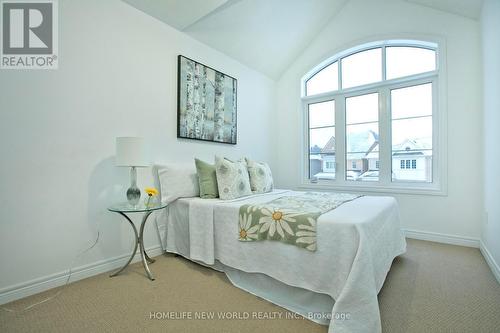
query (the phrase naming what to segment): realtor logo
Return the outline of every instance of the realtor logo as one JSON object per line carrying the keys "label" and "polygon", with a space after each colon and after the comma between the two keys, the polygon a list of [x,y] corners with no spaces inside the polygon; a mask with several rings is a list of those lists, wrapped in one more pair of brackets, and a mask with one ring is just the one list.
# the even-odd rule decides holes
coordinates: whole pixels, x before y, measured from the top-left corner
{"label": "realtor logo", "polygon": [[57,4],[54,0],[22,1],[5,0],[1,1],[2,33],[2,46],[0,67],[3,69],[56,69],[58,64],[57,53]]}

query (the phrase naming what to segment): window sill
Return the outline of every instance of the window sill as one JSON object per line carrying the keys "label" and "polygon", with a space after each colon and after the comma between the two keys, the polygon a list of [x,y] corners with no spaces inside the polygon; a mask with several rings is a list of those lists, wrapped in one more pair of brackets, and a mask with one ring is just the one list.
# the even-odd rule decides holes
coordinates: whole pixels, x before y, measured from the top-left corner
{"label": "window sill", "polygon": [[307,182],[303,182],[297,188],[301,190],[327,190],[353,192],[365,192],[387,194],[397,194],[420,195],[447,196],[447,191],[437,187],[425,186],[412,186],[412,184],[404,184],[404,186],[389,186],[377,185],[355,184],[343,185],[324,182],[313,183]]}

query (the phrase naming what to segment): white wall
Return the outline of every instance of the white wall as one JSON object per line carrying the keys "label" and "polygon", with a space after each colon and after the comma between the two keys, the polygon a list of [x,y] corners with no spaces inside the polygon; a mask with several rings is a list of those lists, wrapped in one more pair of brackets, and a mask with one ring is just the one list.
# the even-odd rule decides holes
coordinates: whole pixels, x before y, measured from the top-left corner
{"label": "white wall", "polygon": [[[483,81],[484,93],[483,92],[484,119],[484,200],[487,217],[484,222],[482,233],[482,242],[493,259],[496,263],[497,273],[500,273],[498,266],[500,263],[500,174],[497,169],[500,164],[500,151],[499,147],[500,137],[500,1],[496,0],[486,0],[484,4],[481,21],[482,27],[483,75]],[[496,276],[500,279],[500,275]]]}
{"label": "white wall", "polygon": [[418,37],[416,38],[436,37],[445,41],[447,50],[447,74],[448,148],[448,196],[405,195],[401,194],[395,195],[401,208],[402,226],[410,229],[479,239],[482,205],[481,163],[482,159],[481,148],[482,142],[480,26],[479,22],[414,4],[396,0],[351,0],[311,43],[278,82],[278,90],[277,113],[274,121],[278,130],[275,146],[277,151],[275,173],[278,186],[295,187],[300,183],[301,139],[303,131],[301,121],[300,78],[319,63],[338,52],[361,43],[385,38]]}
{"label": "white wall", "polygon": [[[122,199],[129,181],[127,169],[115,167],[113,161],[115,136],[141,135],[149,141],[154,161],[192,161],[194,156],[210,160],[215,153],[231,156],[250,155],[256,159],[270,160],[272,134],[270,123],[275,85],[273,81],[118,0],[59,1],[59,59],[59,69],[54,71],[0,71],[0,200],[0,261],[3,267],[0,276],[0,294],[15,285],[66,270],[77,253],[89,246],[95,237],[98,224],[102,232],[99,244],[75,264],[79,266],[129,253],[132,249],[132,231],[120,216],[106,211],[107,204]],[[177,54],[183,54],[238,78],[238,146],[233,146],[176,139]],[[146,247],[160,245],[152,222],[146,230]],[[141,169],[139,173],[139,186],[152,185],[151,169]]]}

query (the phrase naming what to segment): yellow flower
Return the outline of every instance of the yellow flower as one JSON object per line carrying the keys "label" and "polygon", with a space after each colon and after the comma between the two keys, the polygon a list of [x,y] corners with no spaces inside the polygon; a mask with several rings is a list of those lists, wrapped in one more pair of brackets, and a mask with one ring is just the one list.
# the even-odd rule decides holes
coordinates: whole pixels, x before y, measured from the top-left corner
{"label": "yellow flower", "polygon": [[158,194],[158,191],[154,188],[145,188],[145,192],[149,195],[147,196],[154,196]]}

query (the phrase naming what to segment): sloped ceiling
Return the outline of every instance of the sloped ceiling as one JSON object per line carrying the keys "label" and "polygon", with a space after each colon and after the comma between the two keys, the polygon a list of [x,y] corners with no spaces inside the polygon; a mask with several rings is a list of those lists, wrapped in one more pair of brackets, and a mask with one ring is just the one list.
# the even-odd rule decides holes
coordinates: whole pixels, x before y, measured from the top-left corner
{"label": "sloped ceiling", "polygon": [[406,0],[406,1],[429,7],[443,11],[455,14],[477,20],[480,18],[483,2],[483,0]]}
{"label": "sloped ceiling", "polygon": [[213,11],[227,3],[229,0],[146,0],[122,0],[125,2],[144,12],[149,15],[155,17],[181,31],[193,23],[201,19]]}
{"label": "sloped ceiling", "polygon": [[244,64],[274,79],[278,78],[285,70],[300,54],[313,38],[341,8],[349,0],[189,0],[169,0],[165,1],[151,0],[123,0],[138,9],[161,20],[190,35],[196,39],[234,58]]}
{"label": "sloped ceiling", "polygon": [[[162,21],[256,70],[274,79],[278,79],[285,70],[301,53],[315,36],[342,8],[349,0],[156,0],[122,0],[134,7]],[[401,0],[474,19],[479,19],[483,0]]]}

